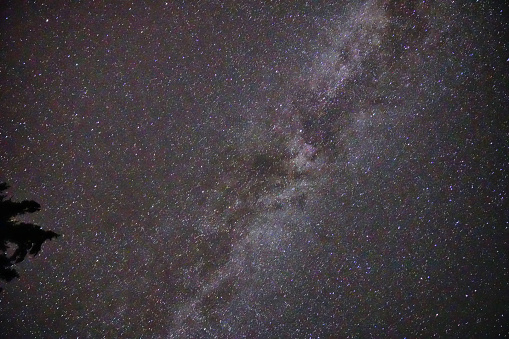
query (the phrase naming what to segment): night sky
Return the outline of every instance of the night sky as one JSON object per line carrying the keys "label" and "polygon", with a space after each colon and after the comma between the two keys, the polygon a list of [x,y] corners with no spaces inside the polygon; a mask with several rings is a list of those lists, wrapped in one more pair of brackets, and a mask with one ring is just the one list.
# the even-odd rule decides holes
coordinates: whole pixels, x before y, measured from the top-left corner
{"label": "night sky", "polygon": [[16,266],[22,277],[5,285],[0,297],[0,337],[17,337],[305,338],[492,338],[508,334],[509,309],[508,108],[508,26],[498,1],[190,1],[1,1],[0,15],[0,181],[8,182],[13,200],[33,199],[41,204],[42,210],[25,218],[63,236],[44,245],[39,255]]}

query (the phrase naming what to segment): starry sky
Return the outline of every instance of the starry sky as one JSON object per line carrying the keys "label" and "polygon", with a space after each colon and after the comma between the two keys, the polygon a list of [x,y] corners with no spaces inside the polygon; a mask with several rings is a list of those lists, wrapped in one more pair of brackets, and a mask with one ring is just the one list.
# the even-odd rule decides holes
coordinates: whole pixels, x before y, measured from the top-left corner
{"label": "starry sky", "polygon": [[40,254],[17,265],[21,277],[6,286],[0,297],[0,329],[8,337],[315,338],[422,337],[483,338],[507,335],[508,302],[509,214],[507,206],[508,162],[508,24],[502,19],[507,11],[494,1],[118,1],[3,1],[0,7],[0,181],[8,181],[13,200],[33,199],[41,204],[43,210],[25,218],[63,236],[44,245]]}

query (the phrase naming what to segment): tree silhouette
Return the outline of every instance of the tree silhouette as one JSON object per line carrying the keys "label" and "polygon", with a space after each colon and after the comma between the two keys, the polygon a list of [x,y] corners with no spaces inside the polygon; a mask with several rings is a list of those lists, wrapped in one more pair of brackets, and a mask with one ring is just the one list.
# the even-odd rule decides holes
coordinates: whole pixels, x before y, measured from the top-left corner
{"label": "tree silhouette", "polygon": [[[59,236],[56,232],[43,230],[40,226],[28,223],[21,222],[15,219],[16,216],[35,212],[40,210],[40,206],[37,202],[25,200],[20,202],[14,202],[10,199],[6,199],[7,195],[2,193],[10,187],[5,183],[0,183],[0,279],[8,282],[20,276],[15,269],[15,265],[23,261],[28,254],[35,256],[40,250],[42,245],[46,240],[50,240]],[[0,286],[0,292],[3,290]]]}

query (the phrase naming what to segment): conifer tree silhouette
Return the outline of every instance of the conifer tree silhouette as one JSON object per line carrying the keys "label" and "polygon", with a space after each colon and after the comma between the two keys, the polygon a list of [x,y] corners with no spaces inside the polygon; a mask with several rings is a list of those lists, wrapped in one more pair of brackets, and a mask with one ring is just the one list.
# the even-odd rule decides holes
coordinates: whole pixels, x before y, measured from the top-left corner
{"label": "conifer tree silhouette", "polygon": [[[8,282],[20,276],[14,266],[23,261],[28,254],[35,256],[40,250],[42,245],[46,240],[50,240],[59,236],[56,232],[43,230],[39,225],[17,221],[15,217],[27,213],[33,213],[40,210],[40,206],[37,202],[26,200],[19,202],[14,202],[10,199],[6,199],[7,195],[2,193],[10,187],[5,183],[0,183],[0,279]],[[2,288],[0,286],[0,293]]]}

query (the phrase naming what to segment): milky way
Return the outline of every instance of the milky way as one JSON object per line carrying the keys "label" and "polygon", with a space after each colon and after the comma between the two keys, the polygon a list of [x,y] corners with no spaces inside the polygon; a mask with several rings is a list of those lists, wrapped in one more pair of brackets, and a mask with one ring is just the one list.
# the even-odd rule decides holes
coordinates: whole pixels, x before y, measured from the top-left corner
{"label": "milky way", "polygon": [[507,66],[502,9],[490,3],[410,1],[395,4],[385,1],[352,2],[236,3],[205,1],[192,4],[168,2],[147,6],[118,2],[91,5],[77,2],[55,6],[38,3],[8,4],[2,8],[1,54],[0,179],[9,182],[14,199],[35,199],[44,209],[29,219],[64,236],[43,246],[42,254],[19,265],[20,279],[6,285],[1,297],[0,326],[10,337],[120,337],[222,338],[493,337],[506,334],[508,267],[506,190],[507,180]]}

